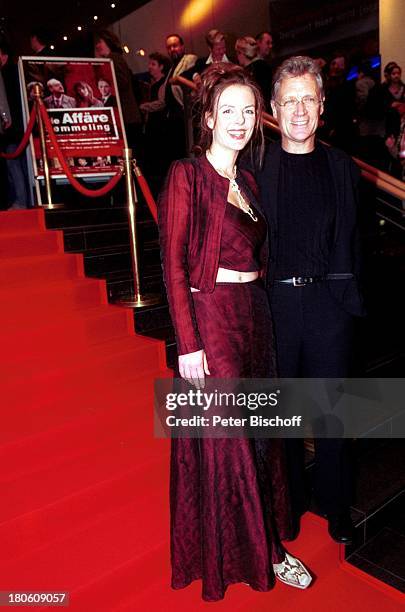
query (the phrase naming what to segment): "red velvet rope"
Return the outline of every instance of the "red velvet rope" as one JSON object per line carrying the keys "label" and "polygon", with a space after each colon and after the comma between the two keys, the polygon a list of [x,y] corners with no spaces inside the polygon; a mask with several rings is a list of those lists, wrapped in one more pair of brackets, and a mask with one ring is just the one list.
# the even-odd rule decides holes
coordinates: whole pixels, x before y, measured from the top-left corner
{"label": "red velvet rope", "polygon": [[139,169],[138,167],[138,172],[134,172],[138,181],[140,188],[147,203],[151,213],[156,223],[157,223],[157,207],[155,201],[148,185],[145,178],[142,174],[138,174]]}
{"label": "red velvet rope", "polygon": [[52,145],[55,151],[63,170],[72,186],[83,195],[90,197],[100,197],[106,194],[114,188],[122,177],[122,171],[120,171],[107,182],[102,188],[96,189],[89,189],[83,186],[73,175],[61,149],[60,148],[47,112],[43,104],[40,104],[40,109],[42,117]]}
{"label": "red velvet rope", "polygon": [[28,124],[25,132],[21,142],[15,152],[11,153],[0,153],[0,158],[7,159],[12,160],[10,159],[15,159],[20,156],[27,146],[35,123],[36,117],[36,109],[35,104],[32,108]]}

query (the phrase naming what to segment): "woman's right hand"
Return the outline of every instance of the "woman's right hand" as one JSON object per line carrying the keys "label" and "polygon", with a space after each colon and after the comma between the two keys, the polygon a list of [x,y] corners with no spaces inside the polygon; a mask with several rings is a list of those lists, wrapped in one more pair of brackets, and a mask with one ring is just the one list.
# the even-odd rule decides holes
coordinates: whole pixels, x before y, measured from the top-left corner
{"label": "woman's right hand", "polygon": [[195,352],[181,355],[178,358],[179,372],[181,377],[188,381],[189,383],[194,385],[197,389],[204,388],[205,384],[205,374],[210,375],[206,358],[205,351],[202,349]]}

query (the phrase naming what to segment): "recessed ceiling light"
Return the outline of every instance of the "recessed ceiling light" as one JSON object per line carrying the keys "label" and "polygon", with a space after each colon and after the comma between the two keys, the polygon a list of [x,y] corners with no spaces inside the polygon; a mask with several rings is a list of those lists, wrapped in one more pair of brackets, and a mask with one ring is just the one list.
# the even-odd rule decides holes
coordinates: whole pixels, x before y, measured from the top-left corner
{"label": "recessed ceiling light", "polygon": [[68,40],[68,37],[67,36],[63,36],[63,40],[66,41]]}
{"label": "recessed ceiling light", "polygon": [[80,31],[82,30],[82,26],[77,26],[77,30]]}
{"label": "recessed ceiling light", "polygon": [[96,20],[98,20],[98,16],[96,15],[94,15],[93,19]]}

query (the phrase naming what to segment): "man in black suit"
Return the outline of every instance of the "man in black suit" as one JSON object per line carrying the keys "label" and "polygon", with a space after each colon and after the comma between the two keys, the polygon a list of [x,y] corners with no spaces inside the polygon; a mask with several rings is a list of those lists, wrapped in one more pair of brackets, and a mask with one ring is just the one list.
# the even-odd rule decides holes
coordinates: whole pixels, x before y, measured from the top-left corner
{"label": "man in black suit", "polygon": [[[258,177],[262,203],[270,228],[270,250],[269,295],[273,316],[280,377],[339,378],[348,375],[354,316],[363,315],[362,301],[358,286],[359,260],[356,221],[358,171],[351,159],[345,153],[316,141],[315,134],[323,108],[323,82],[318,66],[311,58],[299,56],[288,59],[279,68],[274,78],[271,105],[281,130],[281,143],[273,143],[268,148],[263,167]],[[330,536],[338,542],[350,543],[352,535],[350,508],[352,486],[349,439],[314,438],[315,454],[315,472],[314,491],[319,508],[328,518]],[[304,440],[290,439],[286,441],[292,503],[296,519],[296,533],[299,528],[299,519],[307,506],[304,484]]]}

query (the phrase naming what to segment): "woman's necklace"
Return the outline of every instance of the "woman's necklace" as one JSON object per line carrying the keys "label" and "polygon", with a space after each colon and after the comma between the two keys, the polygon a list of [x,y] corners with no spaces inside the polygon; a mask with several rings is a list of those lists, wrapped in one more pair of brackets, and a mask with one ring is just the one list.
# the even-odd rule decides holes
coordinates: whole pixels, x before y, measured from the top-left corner
{"label": "woman's necklace", "polygon": [[[222,169],[215,166],[211,161],[214,168],[220,175],[229,180],[231,189],[236,195],[238,203],[238,207],[244,212],[249,215],[254,222],[258,221],[257,217],[254,213],[250,205],[246,201],[243,196],[241,191],[236,181],[236,167],[234,166],[231,177],[229,173]],[[212,157],[207,150],[207,157]]]}

